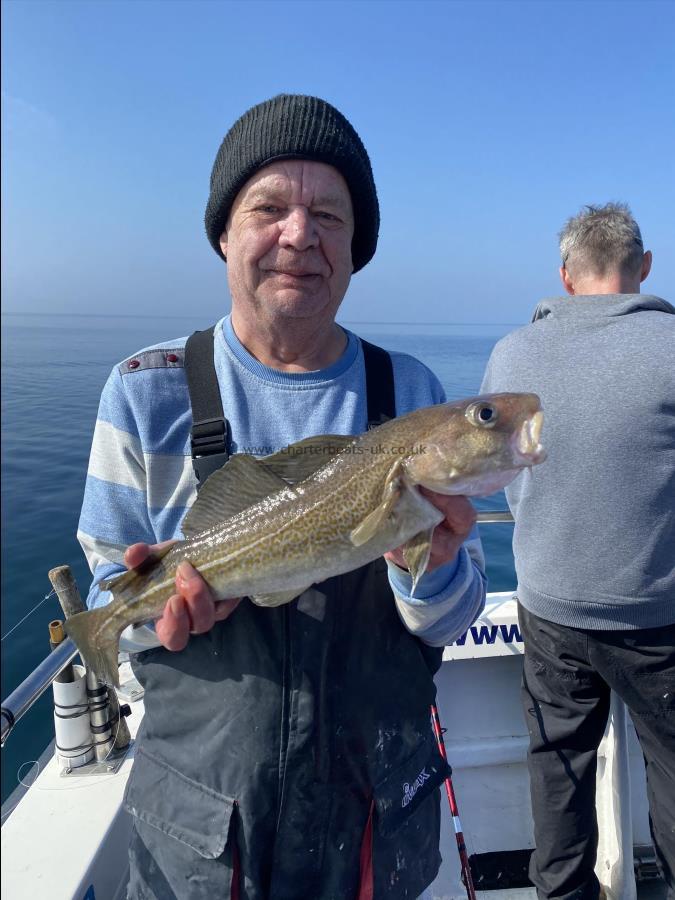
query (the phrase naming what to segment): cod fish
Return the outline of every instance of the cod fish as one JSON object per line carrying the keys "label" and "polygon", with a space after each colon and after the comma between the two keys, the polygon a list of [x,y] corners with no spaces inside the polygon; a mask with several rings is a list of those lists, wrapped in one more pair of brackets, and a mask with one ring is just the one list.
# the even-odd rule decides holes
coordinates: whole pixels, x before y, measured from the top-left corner
{"label": "cod fish", "polygon": [[262,459],[243,454],[233,455],[224,467],[209,477],[181,524],[185,539],[161,550],[139,567],[101,584],[114,598],[108,605],[70,617],[65,626],[86,661],[105,682],[118,685],[118,638],[127,625],[148,622],[160,616],[169,597],[175,592],[174,578],[178,563],[187,559],[207,582],[217,598],[246,597],[262,607],[288,603],[313,584],[364,565],[401,545],[413,580],[413,592],[428,563],[432,531],[445,517],[419,490],[420,486],[444,494],[486,495],[504,487],[524,469],[543,461],[546,454],[539,442],[543,419],[538,396],[531,394],[500,393],[423,408],[387,422],[359,436],[325,435],[306,439]]}

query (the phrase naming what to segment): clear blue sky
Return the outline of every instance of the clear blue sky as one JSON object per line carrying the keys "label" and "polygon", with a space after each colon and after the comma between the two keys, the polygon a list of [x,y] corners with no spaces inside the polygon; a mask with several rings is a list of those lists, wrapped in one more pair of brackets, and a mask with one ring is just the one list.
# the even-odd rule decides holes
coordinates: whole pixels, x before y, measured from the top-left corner
{"label": "clear blue sky", "polygon": [[205,323],[229,307],[224,268],[203,236],[203,216],[212,161],[226,129],[249,106],[281,91],[317,94],[337,105],[356,126],[371,156],[381,202],[382,222],[378,252],[369,266],[353,278],[340,318],[349,321],[525,322],[539,297],[558,293],[556,235],[565,219],[586,203],[628,201],[654,254],[654,271],[642,289],[675,299],[675,5],[671,2],[386,2],[239,2],[7,0],[3,4],[3,306],[6,311],[182,314],[203,311]]}

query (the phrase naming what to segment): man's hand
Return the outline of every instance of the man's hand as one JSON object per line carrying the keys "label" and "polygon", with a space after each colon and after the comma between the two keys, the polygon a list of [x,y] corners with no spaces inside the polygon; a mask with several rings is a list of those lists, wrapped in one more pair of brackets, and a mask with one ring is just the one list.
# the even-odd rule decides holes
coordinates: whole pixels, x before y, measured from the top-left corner
{"label": "man's hand", "polygon": [[[168,650],[177,651],[184,649],[188,642],[190,634],[200,634],[209,631],[216,621],[224,620],[232,613],[242,598],[235,598],[219,601],[214,598],[210,589],[204,580],[189,562],[184,561],[179,564],[176,574],[176,594],[172,595],[167,602],[162,615],[156,622],[156,633],[162,645]],[[124,557],[124,561],[128,568],[138,567],[150,554],[169,545],[174,541],[169,541],[154,545],[138,543],[127,548]]]}
{"label": "man's hand", "polygon": [[[426,571],[430,572],[442,565],[451,561],[456,557],[461,545],[468,536],[476,521],[476,510],[465,495],[445,495],[421,488],[420,492],[445,515],[445,520],[438,525],[433,532],[429,562]],[[404,569],[408,569],[400,547],[385,554],[385,558]]]}

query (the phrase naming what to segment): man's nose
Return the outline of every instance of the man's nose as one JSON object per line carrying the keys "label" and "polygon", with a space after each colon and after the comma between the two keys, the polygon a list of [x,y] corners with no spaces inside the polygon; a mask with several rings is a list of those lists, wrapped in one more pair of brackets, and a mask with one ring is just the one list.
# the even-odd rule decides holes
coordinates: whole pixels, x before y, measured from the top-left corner
{"label": "man's nose", "polygon": [[315,221],[309,210],[304,207],[295,207],[289,210],[283,221],[279,241],[281,246],[291,247],[297,250],[305,250],[319,245],[319,236]]}

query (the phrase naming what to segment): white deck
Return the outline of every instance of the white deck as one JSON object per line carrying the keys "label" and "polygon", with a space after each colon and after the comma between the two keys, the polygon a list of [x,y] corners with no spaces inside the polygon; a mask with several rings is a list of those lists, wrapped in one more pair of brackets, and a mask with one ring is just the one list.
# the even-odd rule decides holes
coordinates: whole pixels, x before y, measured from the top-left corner
{"label": "white deck", "polygon": [[[128,878],[127,850],[131,825],[130,818],[122,807],[122,798],[133,760],[134,742],[117,773],[86,776],[63,775],[53,756],[2,827],[2,854],[4,862],[1,878],[3,900],[25,900],[43,897],[52,900],[121,900],[125,897]],[[133,739],[143,717],[143,702],[138,701],[132,705],[132,714],[126,720]]]}

